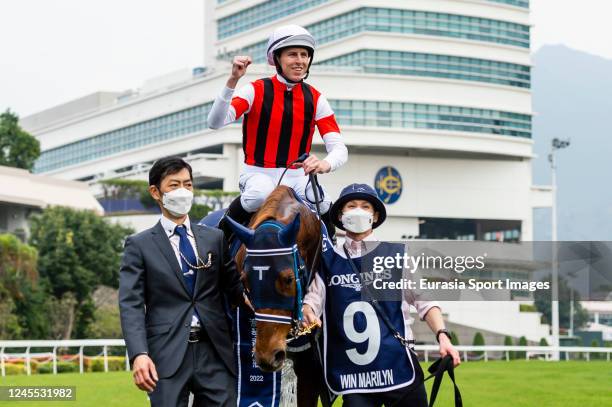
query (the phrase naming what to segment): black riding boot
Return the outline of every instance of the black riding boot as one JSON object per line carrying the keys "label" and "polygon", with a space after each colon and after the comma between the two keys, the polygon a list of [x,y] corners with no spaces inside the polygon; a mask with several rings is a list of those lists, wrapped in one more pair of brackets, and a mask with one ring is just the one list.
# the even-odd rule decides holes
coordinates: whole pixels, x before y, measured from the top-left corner
{"label": "black riding boot", "polygon": [[321,219],[325,225],[326,228],[328,232],[328,235],[330,239],[335,246],[336,242],[336,232],[334,223],[333,223],[330,215],[330,211],[326,212],[326,213],[321,215]]}
{"label": "black riding boot", "polygon": [[240,224],[245,225],[251,220],[252,213],[246,211],[243,207],[240,200],[240,195],[233,200],[228,208],[224,217],[219,223],[219,227],[224,233],[226,240],[229,242],[233,234],[233,232],[226,217],[230,217],[235,221]]}

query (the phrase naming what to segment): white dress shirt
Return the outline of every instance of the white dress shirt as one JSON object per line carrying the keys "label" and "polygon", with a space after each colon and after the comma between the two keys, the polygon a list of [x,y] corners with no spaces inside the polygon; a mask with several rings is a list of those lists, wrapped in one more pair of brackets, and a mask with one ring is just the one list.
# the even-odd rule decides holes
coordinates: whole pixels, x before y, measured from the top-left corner
{"label": "white dress shirt", "polygon": [[[179,248],[180,242],[180,236],[174,231],[178,225],[171,220],[162,215],[161,218],[161,224],[169,239],[177,260],[180,269],[182,269],[181,257]],[[189,217],[187,216],[183,224],[187,231],[187,237],[197,257],[198,253],[195,238],[190,223]],[[200,322],[194,313],[191,324],[192,327],[200,327]],[[194,271],[190,269],[189,273],[194,273]]]}

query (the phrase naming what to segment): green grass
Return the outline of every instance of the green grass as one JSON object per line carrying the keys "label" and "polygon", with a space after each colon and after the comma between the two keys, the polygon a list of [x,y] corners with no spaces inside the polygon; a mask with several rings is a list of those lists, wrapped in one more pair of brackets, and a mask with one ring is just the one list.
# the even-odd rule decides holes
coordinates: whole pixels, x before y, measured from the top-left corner
{"label": "green grass", "polygon": [[[470,362],[462,364],[456,372],[465,407],[599,407],[612,406],[612,363],[599,361],[587,362],[574,361],[570,362],[514,361],[510,362]],[[18,406],[101,406],[105,407],[122,406],[149,406],[146,395],[134,387],[130,373],[124,372],[109,372],[111,373],[62,374],[58,375],[10,376],[0,379],[0,385],[71,385],[77,387],[77,401],[61,403],[57,402],[20,402]],[[453,407],[453,392],[450,379],[446,375],[436,403],[438,407]],[[0,406],[17,406],[12,402],[0,402]],[[432,381],[428,381],[429,390]]]}
{"label": "green grass", "polygon": [[133,383],[131,373],[127,372],[96,373],[67,373],[55,375],[48,374],[27,376],[23,375],[7,376],[0,379],[0,385],[5,386],[76,386],[76,401],[66,402],[51,402],[47,401],[31,402],[0,402],[0,406],[16,407],[37,406],[49,407],[62,406],[82,407],[143,406],[150,406],[145,393],[137,389]]}
{"label": "green grass", "polygon": [[[612,362],[582,362],[578,361],[562,362],[524,361],[513,361],[511,362],[473,362],[463,363],[456,371],[456,378],[466,407],[479,406],[494,407],[595,407],[612,406]],[[435,406],[453,406],[453,390],[451,381],[446,374]],[[428,382],[428,395],[433,379]]]}

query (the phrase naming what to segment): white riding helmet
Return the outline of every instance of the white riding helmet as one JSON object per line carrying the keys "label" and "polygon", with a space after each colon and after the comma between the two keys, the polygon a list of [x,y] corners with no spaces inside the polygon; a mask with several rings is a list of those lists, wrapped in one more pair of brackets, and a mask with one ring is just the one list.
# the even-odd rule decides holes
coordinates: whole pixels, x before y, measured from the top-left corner
{"label": "white riding helmet", "polygon": [[267,59],[269,64],[275,66],[277,73],[291,83],[295,83],[295,81],[288,79],[283,73],[280,65],[276,59],[277,52],[288,47],[300,47],[305,48],[309,51],[310,59],[309,64],[306,70],[306,75],[300,81],[300,82],[307,78],[309,74],[309,70],[312,63],[316,44],[314,37],[303,27],[296,25],[289,25],[278,28],[274,31],[268,40],[267,53]]}
{"label": "white riding helmet", "polygon": [[303,27],[296,25],[288,25],[280,27],[273,32],[268,40],[267,51],[267,59],[269,64],[274,66],[276,65],[274,55],[275,51],[292,46],[295,47],[303,47],[309,50],[312,58],[316,45],[314,37]]}

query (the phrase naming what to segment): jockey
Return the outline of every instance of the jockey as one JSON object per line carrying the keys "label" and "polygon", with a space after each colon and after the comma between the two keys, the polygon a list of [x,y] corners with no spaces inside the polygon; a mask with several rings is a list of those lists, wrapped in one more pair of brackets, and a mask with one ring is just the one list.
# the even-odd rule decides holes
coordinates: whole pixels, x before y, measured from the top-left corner
{"label": "jockey", "polygon": [[[299,196],[312,204],[315,200],[312,186],[307,175],[327,173],[335,170],[346,162],[348,153],[332,110],[327,100],[318,90],[304,82],[308,76],[316,45],[313,36],[305,29],[296,25],[289,25],[276,29],[269,38],[267,49],[268,64],[275,66],[277,73],[273,77],[256,80],[234,91],[239,79],[244,75],[252,61],[250,56],[236,56],[233,60],[232,72],[221,94],[216,97],[208,117],[209,127],[216,130],[243,117],[243,147],[245,162],[239,181],[241,196],[230,205],[227,215],[241,223],[246,222],[274,189],[283,171],[302,154],[310,152],[314,128],[317,127],[325,145],[327,155],[323,160],[312,154],[302,163],[295,164],[287,171],[281,183],[294,189]],[[321,213],[326,214],[332,202],[321,188],[320,205]]]}
{"label": "jockey", "polygon": [[[329,240],[324,241],[321,271],[313,281],[303,302],[304,325],[321,324],[319,317],[323,313],[325,379],[332,392],[343,395],[343,405],[351,407],[393,405],[427,407],[427,401],[422,370],[412,348],[414,342],[409,311],[410,306],[414,306],[420,318],[427,323],[436,336],[442,357],[451,354],[455,366],[460,363],[459,355],[450,342],[450,336],[445,327],[438,302],[420,300],[411,290],[404,290],[397,301],[373,301],[365,293],[369,292],[360,283],[367,273],[356,276],[355,269],[350,263],[359,264],[372,256],[394,256],[405,251],[405,245],[379,242],[373,231],[386,220],[386,208],[371,186],[363,184],[351,184],[343,189],[339,198],[334,203],[329,212],[336,226],[346,231],[346,242],[333,247]],[[356,379],[365,377],[369,380]]]}

